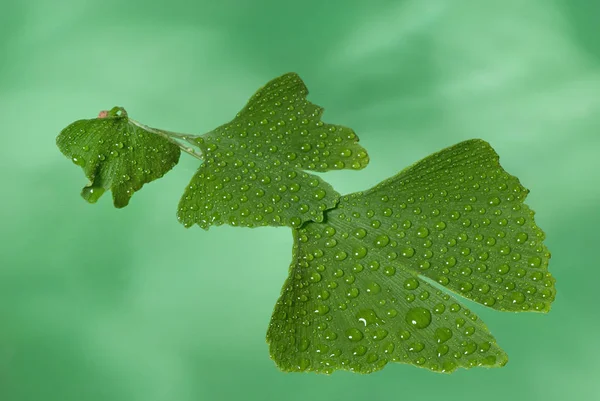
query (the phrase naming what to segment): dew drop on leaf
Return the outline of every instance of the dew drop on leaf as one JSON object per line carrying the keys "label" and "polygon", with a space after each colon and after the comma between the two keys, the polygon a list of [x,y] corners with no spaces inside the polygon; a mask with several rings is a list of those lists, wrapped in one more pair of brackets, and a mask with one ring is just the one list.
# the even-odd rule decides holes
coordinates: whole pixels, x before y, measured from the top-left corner
{"label": "dew drop on leaf", "polygon": [[357,342],[363,339],[364,335],[361,331],[355,328],[350,328],[345,331],[345,335],[347,339],[353,342]]}
{"label": "dew drop on leaf", "polygon": [[418,329],[422,329],[428,327],[431,322],[432,316],[429,310],[421,307],[414,308],[410,308],[406,314],[406,321],[410,326]]}

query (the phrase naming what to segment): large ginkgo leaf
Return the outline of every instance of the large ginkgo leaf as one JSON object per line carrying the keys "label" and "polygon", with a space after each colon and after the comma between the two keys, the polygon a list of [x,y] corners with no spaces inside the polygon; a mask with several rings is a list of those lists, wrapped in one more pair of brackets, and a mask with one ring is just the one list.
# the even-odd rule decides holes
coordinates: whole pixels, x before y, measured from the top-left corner
{"label": "large ginkgo leaf", "polygon": [[[344,196],[336,208],[327,212],[326,222],[321,224],[310,223],[295,231],[294,252],[289,276],[274,311],[267,336],[272,357],[280,368],[287,371],[312,371],[329,373],[339,368],[365,373],[380,369],[388,362],[410,363],[437,371],[451,372],[458,367],[503,366],[508,360],[482,321],[456,299],[456,293],[497,310],[547,312],[555,295],[554,280],[547,269],[550,254],[543,244],[544,234],[534,222],[533,213],[523,202],[528,191],[516,179],[501,168],[495,151],[483,140],[470,140],[443,150],[426,158],[368,191]],[[437,282],[444,290],[434,287],[428,280]]]}

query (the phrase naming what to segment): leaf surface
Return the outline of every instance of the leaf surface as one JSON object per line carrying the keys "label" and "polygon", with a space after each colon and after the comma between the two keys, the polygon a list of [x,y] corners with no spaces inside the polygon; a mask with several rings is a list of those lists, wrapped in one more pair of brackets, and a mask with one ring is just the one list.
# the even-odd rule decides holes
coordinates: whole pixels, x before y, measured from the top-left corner
{"label": "leaf surface", "polygon": [[326,224],[310,223],[295,232],[293,259],[288,277],[274,311],[267,336],[272,357],[282,370],[330,373],[337,369],[366,373],[379,370],[389,362],[410,363],[437,371],[450,372],[459,367],[504,366],[508,357],[498,346],[483,322],[456,299],[457,294],[495,309],[510,311],[548,311],[555,295],[554,279],[547,270],[550,255],[543,243],[544,234],[534,222],[533,213],[523,202],[528,192],[517,179],[503,170],[493,149],[483,140],[471,140],[460,143],[428,157],[367,191],[344,196],[335,210],[328,211]]}
{"label": "leaf surface", "polygon": [[121,208],[127,206],[134,192],[139,191],[143,185],[161,177],[178,163],[180,150],[178,146],[159,136],[149,132],[130,122],[123,108],[115,107],[104,118],[85,119],[76,121],[61,131],[56,140],[57,145],[62,153],[82,168],[90,182],[81,192],[82,197],[90,203],[95,203],[106,190],[112,190],[114,207]]}
{"label": "leaf surface", "polygon": [[339,200],[339,194],[319,177],[305,170],[321,172],[337,169],[363,169],[370,159],[352,129],[338,125],[321,122],[322,108],[306,100],[307,88],[297,74],[289,73],[271,81],[257,92],[234,120],[198,138],[197,143],[203,153],[205,161],[191,180],[179,204],[178,219],[187,227],[196,224],[207,230],[211,225],[229,224],[236,226],[285,226],[298,227],[306,221],[323,221],[323,211],[333,208]]}

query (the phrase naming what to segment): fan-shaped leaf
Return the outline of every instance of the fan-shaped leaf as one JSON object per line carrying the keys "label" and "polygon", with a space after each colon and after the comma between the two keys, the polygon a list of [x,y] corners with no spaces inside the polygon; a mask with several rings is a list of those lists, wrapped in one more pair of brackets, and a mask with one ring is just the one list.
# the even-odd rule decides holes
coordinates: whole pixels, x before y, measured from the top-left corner
{"label": "fan-shaped leaf", "polygon": [[419,365],[435,371],[452,371],[458,367],[503,366],[508,360],[483,323],[449,293],[437,289],[428,283],[426,277],[461,295],[493,308],[514,311],[548,311],[555,294],[554,280],[546,268],[550,255],[542,242],[544,236],[533,220],[533,212],[522,203],[527,193],[517,180],[500,167],[497,155],[485,141],[470,140],[446,149],[419,162],[368,191],[344,196],[336,209],[327,212],[327,222],[322,224],[310,223],[295,232],[294,254],[289,276],[275,309],[267,336],[273,358],[280,368],[290,371],[309,370],[328,373],[340,368],[366,373],[381,369],[386,363],[394,361]]}
{"label": "fan-shaped leaf", "polygon": [[101,118],[78,120],[63,129],[57,138],[57,145],[63,154],[72,159],[75,164],[81,166],[91,183],[82,189],[81,195],[90,203],[95,203],[106,190],[111,190],[115,207],[120,208],[127,206],[132,195],[145,184],[161,177],[178,163],[181,149],[160,136],[149,132],[131,123],[123,109],[116,106]]}
{"label": "fan-shaped leaf", "polygon": [[301,79],[295,73],[289,73],[273,80],[255,94],[234,120],[197,139],[205,160],[189,184],[179,204],[178,219],[186,226],[197,224],[206,229],[213,225],[229,224],[253,227],[266,225],[299,227],[305,221],[322,221],[325,210],[335,207],[340,195],[328,184],[315,175],[307,173],[303,170],[324,171],[347,168],[360,169],[368,164],[367,152],[359,145],[357,136],[351,129],[337,125],[326,124],[321,121],[323,109],[306,100],[307,90]]}

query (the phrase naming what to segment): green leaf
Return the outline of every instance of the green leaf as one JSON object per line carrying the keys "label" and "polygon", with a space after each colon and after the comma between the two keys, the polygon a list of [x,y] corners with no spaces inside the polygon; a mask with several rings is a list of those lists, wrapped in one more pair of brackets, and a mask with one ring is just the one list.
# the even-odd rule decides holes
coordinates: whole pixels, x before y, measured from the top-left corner
{"label": "green leaf", "polygon": [[323,172],[334,169],[360,169],[366,166],[369,160],[366,151],[358,143],[358,137],[351,129],[337,125],[326,124],[321,121],[323,109],[306,100],[308,91],[301,79],[295,73],[289,73],[271,81],[257,92],[234,120],[198,138],[197,143],[203,153],[205,161],[200,167],[188,186],[179,204],[178,219],[187,227],[196,224],[207,230],[211,225],[229,224],[236,226],[287,226],[298,227],[307,220],[323,221],[323,211],[335,207],[340,196],[332,187],[317,176],[303,171],[308,170]]}
{"label": "green leaf", "polygon": [[114,206],[120,208],[127,206],[133,193],[141,189],[144,184],[161,177],[178,163],[180,150],[178,146],[155,134],[147,131],[132,123],[123,109],[115,106],[109,113],[103,112],[98,118],[79,120],[71,124],[61,131],[57,138],[57,145],[62,153],[82,168],[90,182],[81,192],[82,197],[90,203],[95,203],[106,190],[112,190]]}
{"label": "green leaf", "polygon": [[514,311],[548,311],[555,295],[554,280],[547,270],[550,254],[542,242],[544,235],[534,222],[533,213],[523,202],[527,192],[516,179],[501,168],[495,151],[484,141],[471,139],[432,155],[367,191],[344,196],[336,209],[328,211],[326,224],[310,223],[295,232],[294,252],[290,272],[274,311],[267,336],[272,357],[281,369],[287,371],[312,371],[330,373],[338,368],[366,373],[381,369],[388,362],[410,363],[437,371],[450,372],[459,367],[488,366],[503,366],[508,360],[482,321],[457,301],[451,291],[495,309]]}

